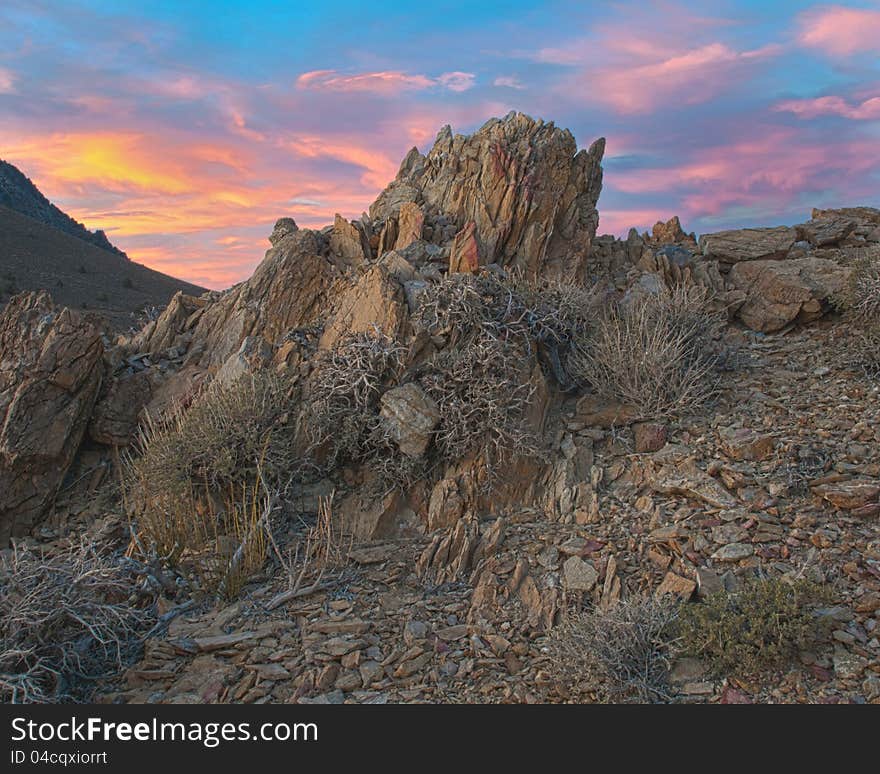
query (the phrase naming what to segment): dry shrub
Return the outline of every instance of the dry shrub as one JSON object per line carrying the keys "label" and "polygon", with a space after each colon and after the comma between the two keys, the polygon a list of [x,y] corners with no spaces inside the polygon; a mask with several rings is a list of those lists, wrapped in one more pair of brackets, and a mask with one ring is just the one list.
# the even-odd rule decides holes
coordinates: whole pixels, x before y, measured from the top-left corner
{"label": "dry shrub", "polygon": [[562,385],[568,387],[571,380],[563,367],[571,342],[585,331],[594,315],[599,296],[593,287],[545,279],[532,280],[516,273],[506,276],[495,274],[470,275],[457,273],[448,275],[439,282],[429,285],[419,297],[419,306],[413,316],[413,325],[432,334],[447,337],[451,345],[459,345],[488,336],[503,341],[518,339],[527,352],[535,343],[546,356],[549,366]]}
{"label": "dry shrub", "polygon": [[328,572],[338,574],[347,568],[354,539],[353,534],[345,534],[333,517],[333,506],[334,492],[328,497],[320,499],[315,523],[303,531],[298,539],[283,552],[270,531],[269,536],[274,552],[288,579],[288,587],[267,603],[267,608],[272,610],[293,599],[305,597],[331,586],[333,581],[327,577]]}
{"label": "dry shrub", "polygon": [[378,331],[349,335],[331,349],[319,354],[311,378],[306,425],[313,451],[325,449],[327,467],[331,469],[344,462],[363,462],[375,457],[390,444],[386,438],[379,415],[379,400],[383,391],[400,373],[404,350],[394,340]]}
{"label": "dry shrub", "polygon": [[94,680],[117,672],[137,653],[141,635],[152,618],[151,613],[133,607],[128,600],[135,587],[126,567],[92,543],[84,541],[50,557],[18,545],[0,567],[0,699],[9,703],[50,702],[88,698]]}
{"label": "dry shrub", "polygon": [[490,483],[498,463],[515,456],[534,455],[538,450],[538,439],[527,428],[526,417],[534,389],[522,367],[524,361],[522,348],[511,342],[504,342],[485,334],[458,348],[450,348],[435,355],[417,370],[416,379],[439,407],[440,421],[435,433],[434,444],[435,459],[440,463],[452,463],[476,452],[481,455],[486,466],[487,483]]}
{"label": "dry shrub", "polygon": [[162,422],[149,419],[141,429],[136,447],[139,454],[130,456],[126,466],[129,479],[147,495],[160,493],[185,494],[193,487],[215,492],[225,490],[231,485],[256,481],[258,467],[268,481],[281,483],[294,465],[294,432],[290,424],[290,399],[288,385],[284,379],[267,371],[243,375],[229,383],[213,382],[195,398],[189,408],[178,407]]}
{"label": "dry shrub", "polygon": [[698,408],[716,396],[719,388],[718,369],[719,355],[714,343],[721,333],[725,322],[723,314],[710,310],[708,292],[699,287],[679,285],[660,293],[644,295],[626,304],[613,304],[588,332],[577,340],[568,359],[568,371],[583,384],[588,384],[602,397],[631,405],[644,417],[657,417],[680,411]]}
{"label": "dry shrub", "polygon": [[384,391],[395,384],[401,373],[406,349],[378,330],[348,336],[331,349],[319,354],[312,374],[306,412],[306,428],[311,443],[310,453],[322,459],[324,470],[329,472],[345,464],[366,465],[375,475],[373,483],[377,496],[392,489],[408,487],[426,473],[426,460],[410,458],[399,451],[380,415],[380,398]]}
{"label": "dry shrub", "polygon": [[863,328],[854,331],[854,339],[852,345],[852,361],[870,377],[880,377],[880,316],[866,323]]}
{"label": "dry shrub", "polygon": [[554,630],[548,641],[555,677],[566,686],[572,698],[585,700],[595,696],[599,701],[616,703],[627,702],[645,703],[664,702],[671,698],[668,683],[668,676],[675,638],[675,625],[678,613],[678,606],[671,601],[645,597],[621,601],[607,609],[571,615]]}
{"label": "dry shrub", "polygon": [[704,659],[717,676],[733,673],[746,676],[785,666],[802,650],[811,646],[822,632],[815,613],[816,607],[829,600],[829,591],[824,587],[805,579],[789,580],[778,578],[752,580],[735,592],[720,591],[709,596],[704,603],[684,606],[679,621],[682,652]]}
{"label": "dry shrub", "polygon": [[872,321],[880,319],[880,245],[876,247],[860,250],[852,263],[852,270],[845,289],[836,300],[836,306],[842,311],[848,312],[855,321]]}
{"label": "dry shrub", "polygon": [[214,383],[198,396],[188,410],[178,409],[164,422],[148,422],[141,430],[137,452],[124,460],[123,471],[126,508],[135,525],[136,548],[147,559],[154,556],[196,581],[203,591],[216,591],[226,596],[234,595],[244,578],[264,562],[267,546],[254,521],[266,519],[267,503],[286,487],[297,462],[294,451],[295,433],[291,426],[287,384],[275,375],[263,372],[245,375],[230,384]]}
{"label": "dry shrub", "polygon": [[851,329],[851,340],[847,349],[846,359],[853,365],[861,369],[870,377],[880,376],[880,245],[871,250],[861,251],[853,263],[853,269],[845,289],[836,300],[836,307],[846,314]]}

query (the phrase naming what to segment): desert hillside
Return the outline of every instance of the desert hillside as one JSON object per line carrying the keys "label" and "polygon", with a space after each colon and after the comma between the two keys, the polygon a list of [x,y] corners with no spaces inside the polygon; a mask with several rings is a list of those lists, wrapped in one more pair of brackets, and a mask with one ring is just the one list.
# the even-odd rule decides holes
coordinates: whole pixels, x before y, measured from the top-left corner
{"label": "desert hillside", "polygon": [[0,304],[6,303],[13,295],[23,291],[47,290],[59,305],[96,312],[106,317],[117,330],[128,330],[140,317],[141,312],[157,307],[163,308],[177,291],[198,295],[205,290],[129,260],[122,254],[103,248],[8,208],[0,205]]}
{"label": "desert hillside", "polygon": [[[359,220],[340,217],[320,231],[297,227],[295,212],[279,215],[270,248],[250,279],[224,292],[176,294],[158,318],[110,345],[80,308],[87,283],[16,294],[0,313],[0,539],[6,548],[0,589],[0,689],[5,701],[64,701],[89,699],[125,703],[670,702],[670,703],[880,702],[880,210],[871,207],[815,210],[802,223],[690,235],[675,216],[624,239],[600,235],[604,139],[580,143],[568,131],[518,112],[491,120],[470,136],[443,127],[426,155],[413,148],[397,174]],[[6,211],[4,255],[30,256],[28,219]],[[132,275],[131,296],[117,294],[126,275],[87,266],[98,290],[132,301],[148,275]]]}

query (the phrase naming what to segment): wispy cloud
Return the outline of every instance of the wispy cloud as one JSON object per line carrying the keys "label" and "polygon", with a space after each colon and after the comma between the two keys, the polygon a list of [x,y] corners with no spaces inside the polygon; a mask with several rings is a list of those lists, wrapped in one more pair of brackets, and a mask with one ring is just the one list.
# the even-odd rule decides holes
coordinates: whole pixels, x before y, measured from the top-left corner
{"label": "wispy cloud", "polygon": [[862,52],[880,52],[880,10],[861,9],[835,5],[816,8],[805,12],[799,19],[798,39],[801,44],[818,49],[832,56],[843,57]]}
{"label": "wispy cloud", "polygon": [[521,90],[525,88],[524,84],[515,76],[498,76],[493,82],[494,86]]}
{"label": "wispy cloud", "polygon": [[343,92],[369,92],[386,96],[395,96],[403,92],[414,90],[416,91],[440,87],[456,92],[465,91],[473,87],[475,79],[474,74],[463,72],[447,72],[435,77],[418,74],[410,74],[400,71],[386,71],[349,74],[343,74],[333,70],[317,70],[304,73],[297,78],[296,83],[299,88]]}
{"label": "wispy cloud", "polygon": [[696,48],[686,49],[658,58],[651,57],[628,66],[604,69],[598,72],[601,87],[596,94],[597,98],[625,114],[649,112],[660,104],[673,99],[686,105],[704,102],[734,86],[740,81],[744,70],[776,55],[779,50],[776,45],[753,50],[737,51],[718,41]]}
{"label": "wispy cloud", "polygon": [[835,115],[849,119],[863,121],[875,120],[880,121],[880,96],[870,98],[852,104],[842,97],[838,96],[825,96],[811,99],[788,100],[780,103],[774,108],[778,111],[792,113],[803,119],[811,119],[823,116]]}
{"label": "wispy cloud", "polygon": [[15,76],[13,72],[7,68],[0,67],[0,94],[7,93],[13,93],[15,90]]}

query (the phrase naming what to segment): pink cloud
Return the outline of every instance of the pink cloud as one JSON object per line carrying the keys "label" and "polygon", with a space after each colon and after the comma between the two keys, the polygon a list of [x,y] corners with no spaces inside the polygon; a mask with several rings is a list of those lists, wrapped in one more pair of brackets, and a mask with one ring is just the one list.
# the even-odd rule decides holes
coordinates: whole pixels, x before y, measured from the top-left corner
{"label": "pink cloud", "polygon": [[15,77],[12,71],[6,68],[0,67],[0,94],[7,93],[14,93],[15,89]]}
{"label": "pink cloud", "polygon": [[827,190],[830,179],[865,180],[861,191],[855,182],[849,187],[852,195],[871,195],[870,175],[880,169],[875,143],[868,140],[850,140],[833,143],[813,141],[790,129],[767,128],[751,132],[754,138],[701,150],[672,167],[627,171],[607,175],[607,182],[618,191],[629,194],[668,193],[677,189],[688,192],[680,200],[684,206],[682,215],[691,218],[712,215],[739,208],[760,208],[766,213],[783,210],[806,192]]}
{"label": "pink cloud", "polygon": [[880,97],[873,97],[852,105],[840,96],[827,96],[818,98],[810,99],[789,100],[776,105],[775,110],[783,112],[790,112],[804,119],[809,119],[825,115],[836,115],[854,120],[880,120]]}
{"label": "pink cloud", "polygon": [[779,50],[772,46],[754,50],[739,52],[722,43],[715,42],[697,48],[679,51],[671,56],[626,66],[603,69],[597,82],[603,85],[596,93],[597,98],[625,114],[646,113],[665,101],[677,99],[685,103],[696,103],[705,101],[734,84],[742,67],[774,56]]}
{"label": "pink cloud", "polygon": [[800,17],[798,39],[801,44],[810,47],[817,48],[832,56],[846,56],[864,51],[868,52],[880,50],[880,10],[859,9],[840,6],[829,6],[807,11]]}
{"label": "pink cloud", "polygon": [[392,96],[411,90],[423,90],[439,86],[457,92],[466,91],[474,85],[475,76],[470,73],[456,71],[441,74],[435,78],[420,74],[410,74],[400,71],[383,71],[346,75],[333,70],[317,70],[304,73],[297,78],[296,85],[303,89],[345,92],[366,92]]}

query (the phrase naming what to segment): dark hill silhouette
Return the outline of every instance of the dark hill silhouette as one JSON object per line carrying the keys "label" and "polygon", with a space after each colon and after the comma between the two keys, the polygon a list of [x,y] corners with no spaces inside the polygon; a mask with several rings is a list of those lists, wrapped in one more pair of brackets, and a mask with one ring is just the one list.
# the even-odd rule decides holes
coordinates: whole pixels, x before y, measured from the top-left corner
{"label": "dark hill silhouette", "polygon": [[47,199],[26,175],[9,162],[0,160],[0,204],[8,208],[98,247],[118,254],[125,257],[125,253],[113,245],[102,230],[90,231],[82,224],[70,217]]}
{"label": "dark hill silhouette", "polygon": [[19,291],[46,289],[59,305],[93,310],[106,317],[117,330],[127,329],[134,321],[132,317],[145,308],[165,306],[177,290],[199,296],[205,289],[153,270],[129,260],[121,253],[100,247],[0,204],[0,307]]}

